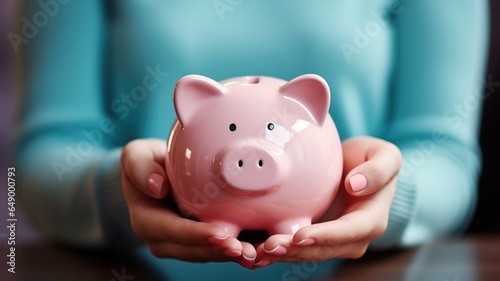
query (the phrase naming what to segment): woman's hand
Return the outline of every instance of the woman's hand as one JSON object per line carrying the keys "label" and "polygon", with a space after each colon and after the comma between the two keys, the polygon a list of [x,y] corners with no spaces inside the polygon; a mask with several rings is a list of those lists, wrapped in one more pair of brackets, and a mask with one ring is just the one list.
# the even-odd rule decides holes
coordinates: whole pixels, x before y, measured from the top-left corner
{"label": "woman's hand", "polygon": [[257,259],[256,266],[261,267],[278,261],[292,262],[321,261],[334,258],[358,258],[364,255],[370,242],[384,233],[387,227],[389,211],[396,189],[397,175],[402,164],[402,157],[398,148],[394,145],[383,140],[369,137],[356,137],[343,142],[342,146],[344,157],[344,180],[331,207],[320,219],[318,223],[300,229],[293,235],[274,235],[269,238],[257,248]]}
{"label": "woman's hand", "polygon": [[235,238],[229,237],[223,229],[215,225],[183,218],[174,210],[165,203],[165,199],[169,192],[170,186],[164,166],[166,151],[166,144],[163,140],[147,139],[131,141],[124,148],[121,156],[122,174],[122,187],[128,205],[132,227],[137,236],[146,242],[151,252],[157,257],[172,258],[183,260],[200,262],[221,261],[235,261],[246,267],[253,267],[256,255],[256,249],[248,243],[239,241]]}

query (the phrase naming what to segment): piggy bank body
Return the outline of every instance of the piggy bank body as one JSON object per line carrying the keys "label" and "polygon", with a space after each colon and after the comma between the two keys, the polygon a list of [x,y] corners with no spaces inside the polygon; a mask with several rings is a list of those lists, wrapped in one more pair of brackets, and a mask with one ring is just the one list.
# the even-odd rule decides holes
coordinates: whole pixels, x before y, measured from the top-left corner
{"label": "piggy bank body", "polygon": [[309,225],[320,217],[332,203],[340,183],[343,165],[341,143],[334,123],[328,112],[330,97],[329,87],[321,77],[313,74],[307,74],[288,81],[270,77],[238,77],[218,82],[200,75],[188,75],[178,80],[174,92],[174,104],[177,116],[169,137],[167,147],[166,167],[175,201],[186,216],[221,226],[231,236],[237,237],[241,230],[265,230],[271,234],[293,234],[301,227]]}

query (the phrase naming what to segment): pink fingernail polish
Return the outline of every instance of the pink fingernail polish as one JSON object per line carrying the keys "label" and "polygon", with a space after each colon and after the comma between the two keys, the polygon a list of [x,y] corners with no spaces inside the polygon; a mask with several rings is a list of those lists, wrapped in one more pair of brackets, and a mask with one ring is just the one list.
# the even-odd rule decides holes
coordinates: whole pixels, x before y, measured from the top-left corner
{"label": "pink fingernail polish", "polygon": [[215,245],[221,244],[224,240],[228,238],[227,234],[226,236],[222,237],[218,236],[212,236],[208,238],[208,242]]}
{"label": "pink fingernail polish", "polygon": [[365,189],[367,185],[367,181],[365,177],[361,174],[357,174],[353,176],[349,179],[349,181],[353,191],[356,192],[357,192],[361,191]]}
{"label": "pink fingernail polish", "polygon": [[159,195],[161,191],[163,186],[164,180],[163,176],[157,173],[153,173],[150,177],[148,181],[148,187],[151,192],[156,195]]}
{"label": "pink fingernail polish", "polygon": [[256,257],[251,258],[247,257],[243,254],[242,256],[245,260],[250,261],[255,261]]}
{"label": "pink fingernail polish", "polygon": [[237,262],[242,266],[249,269],[253,269],[254,264],[255,266],[255,261],[256,257],[250,258],[242,254],[238,259],[238,261]]}
{"label": "pink fingernail polish", "polygon": [[274,248],[275,249],[269,250],[264,249],[263,248],[264,252],[275,255],[282,255],[286,254],[287,250],[286,248],[280,245],[279,245]]}
{"label": "pink fingernail polish", "polygon": [[312,238],[306,238],[296,243],[293,244],[297,245],[302,246],[307,246],[311,245],[315,243],[315,240]]}

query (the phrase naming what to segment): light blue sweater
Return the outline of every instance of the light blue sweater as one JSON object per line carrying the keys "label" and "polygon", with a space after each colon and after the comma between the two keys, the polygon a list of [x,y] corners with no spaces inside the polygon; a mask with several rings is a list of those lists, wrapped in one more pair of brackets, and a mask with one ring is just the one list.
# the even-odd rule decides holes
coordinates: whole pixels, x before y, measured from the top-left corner
{"label": "light blue sweater", "polygon": [[24,208],[41,231],[52,238],[84,246],[126,245],[137,240],[130,229],[127,208],[121,192],[119,156],[121,147],[132,139],[152,137],[166,139],[174,117],[172,93],[175,82],[184,75],[196,73],[218,80],[241,75],[268,75],[288,80],[305,73],[316,73],[325,78],[330,85],[332,94],[330,111],[342,139],[360,135],[369,135],[392,141],[402,150],[404,160],[386,234],[372,243],[373,249],[417,245],[464,229],[469,222],[476,203],[476,186],[481,160],[477,136],[481,107],[488,33],[487,2],[483,0],[403,1],[374,0],[338,1],[250,1],[240,0],[190,1],[131,0],[109,1],[87,0],[47,1],[26,1],[21,28],[13,45],[24,53],[24,85],[17,155],[17,169],[22,179],[19,187]]}

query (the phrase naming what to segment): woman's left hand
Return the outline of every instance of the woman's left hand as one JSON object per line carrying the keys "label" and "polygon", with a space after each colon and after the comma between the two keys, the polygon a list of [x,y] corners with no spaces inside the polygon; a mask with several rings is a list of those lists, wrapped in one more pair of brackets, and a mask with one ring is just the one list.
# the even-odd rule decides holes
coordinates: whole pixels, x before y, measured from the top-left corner
{"label": "woman's left hand", "polygon": [[348,258],[355,259],[364,255],[370,242],[384,233],[387,227],[390,207],[395,194],[398,173],[402,164],[402,157],[398,148],[391,143],[380,139],[369,137],[355,137],[343,142],[342,146],[344,157],[344,180],[340,187],[333,203],[317,223],[301,228],[293,235],[287,235],[279,234],[270,236],[266,241],[257,247],[256,267],[262,267],[277,262],[295,262],[322,261],[334,258]]}

